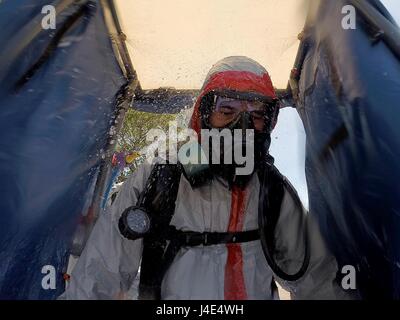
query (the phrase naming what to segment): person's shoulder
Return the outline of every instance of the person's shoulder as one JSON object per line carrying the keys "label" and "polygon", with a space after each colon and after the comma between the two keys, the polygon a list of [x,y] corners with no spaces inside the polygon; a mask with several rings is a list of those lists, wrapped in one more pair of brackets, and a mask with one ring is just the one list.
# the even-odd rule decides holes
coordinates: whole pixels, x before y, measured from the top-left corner
{"label": "person's shoulder", "polygon": [[121,208],[116,211],[120,211],[130,205],[133,205],[138,199],[140,194],[145,188],[148,180],[155,165],[161,161],[158,158],[153,160],[146,160],[135,169],[132,174],[129,175],[119,188],[119,189],[112,204],[113,208],[116,206]]}
{"label": "person's shoulder", "polygon": [[164,163],[162,159],[160,158],[155,158],[150,160],[146,160],[136,168],[136,169],[127,179],[124,184],[130,185],[137,184],[144,185],[149,177],[150,177],[151,173],[155,166]]}

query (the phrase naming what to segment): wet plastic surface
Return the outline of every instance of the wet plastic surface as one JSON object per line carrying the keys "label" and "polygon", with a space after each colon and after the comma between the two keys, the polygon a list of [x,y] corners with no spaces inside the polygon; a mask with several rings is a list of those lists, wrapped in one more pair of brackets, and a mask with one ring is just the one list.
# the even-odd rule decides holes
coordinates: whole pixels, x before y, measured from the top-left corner
{"label": "wet plastic surface", "polygon": [[[95,0],[82,7],[74,5],[57,14],[57,30],[45,30],[41,29],[42,7],[51,4],[62,6],[70,1],[14,1],[3,1],[0,5],[0,83],[0,178],[0,299],[51,299],[57,297],[64,289],[63,273],[67,263],[67,255],[73,233],[80,215],[86,210],[92,196],[92,191],[102,154],[106,146],[115,106],[115,95],[125,81],[114,56],[109,35],[106,29],[101,9]],[[46,265],[54,266],[56,278],[55,289],[44,290],[42,286],[42,268]],[[53,47],[48,55],[44,54],[49,48]],[[58,34],[65,27],[63,35]]]}
{"label": "wet plastic surface", "polygon": [[400,98],[400,61],[382,40],[373,42],[371,31],[360,15],[357,20],[357,28],[353,30],[344,30],[341,25],[343,1],[325,1],[318,12],[315,25],[306,35],[309,48],[301,71],[299,111],[305,127],[307,137],[306,156],[306,170],[311,214],[317,215],[324,236],[341,266],[350,265],[355,267],[357,278],[357,287],[364,298],[400,298],[400,204],[399,200],[400,160],[400,114],[398,109]]}

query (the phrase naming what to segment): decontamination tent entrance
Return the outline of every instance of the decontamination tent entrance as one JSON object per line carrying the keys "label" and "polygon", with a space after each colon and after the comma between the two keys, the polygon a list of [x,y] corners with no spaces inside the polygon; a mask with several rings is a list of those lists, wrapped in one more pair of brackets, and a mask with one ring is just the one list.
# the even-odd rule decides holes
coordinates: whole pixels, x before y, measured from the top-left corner
{"label": "decontamination tent entrance", "polygon": [[[247,55],[266,66],[282,97],[294,100],[307,132],[307,175],[310,193],[310,213],[318,216],[322,231],[340,265],[353,264],[360,270],[360,284],[366,297],[376,293],[399,298],[399,271],[396,265],[400,258],[397,182],[400,178],[398,165],[400,136],[398,129],[399,115],[394,108],[399,99],[399,30],[380,1],[341,1],[315,0],[300,44],[297,37],[305,22],[304,1],[200,1],[194,5],[188,1],[168,1],[120,0],[38,0],[33,3],[25,0],[0,2],[0,74],[0,187],[0,298],[56,298],[63,290],[63,274],[71,248],[73,235],[79,222],[89,230],[100,210],[100,204],[109,175],[110,158],[124,113],[129,106],[153,112],[173,112],[190,105],[209,67],[219,59],[229,55]],[[349,3],[358,9],[360,28],[348,32],[341,27],[342,7]],[[43,5],[54,5],[57,12],[57,28],[49,31],[41,27]],[[56,269],[56,290],[45,290],[42,286],[42,267],[51,265]],[[157,90],[161,87],[176,88]]]}

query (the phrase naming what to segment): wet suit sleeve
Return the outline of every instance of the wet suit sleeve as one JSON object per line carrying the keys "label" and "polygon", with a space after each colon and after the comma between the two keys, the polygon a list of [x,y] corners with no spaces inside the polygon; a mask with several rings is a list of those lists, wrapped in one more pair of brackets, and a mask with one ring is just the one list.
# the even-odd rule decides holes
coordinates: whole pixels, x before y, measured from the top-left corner
{"label": "wet suit sleeve", "polygon": [[121,214],[128,207],[136,204],[139,194],[143,189],[151,170],[152,166],[145,164],[140,167],[128,179],[123,185],[115,200],[111,206],[101,214],[95,225],[84,250],[72,272],[70,282],[66,291],[63,295],[63,299],[120,299],[130,288],[139,268],[142,251],[142,240],[132,241],[124,238],[120,233],[118,227],[118,222]]}

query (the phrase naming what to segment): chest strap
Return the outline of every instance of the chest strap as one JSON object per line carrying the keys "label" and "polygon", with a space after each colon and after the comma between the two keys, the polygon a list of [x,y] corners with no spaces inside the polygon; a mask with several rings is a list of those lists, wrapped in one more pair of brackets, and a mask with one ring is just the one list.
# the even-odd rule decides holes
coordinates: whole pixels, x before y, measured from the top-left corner
{"label": "chest strap", "polygon": [[206,246],[221,244],[240,243],[248,242],[253,241],[260,239],[259,230],[255,230],[238,232],[207,232],[199,233],[201,232],[184,231],[178,230],[172,226],[167,240],[173,241],[183,247],[192,247],[201,245]]}

